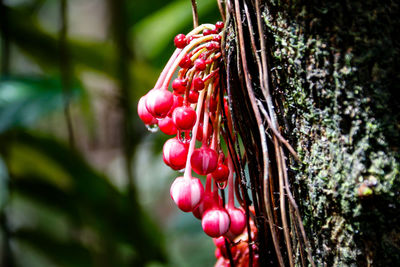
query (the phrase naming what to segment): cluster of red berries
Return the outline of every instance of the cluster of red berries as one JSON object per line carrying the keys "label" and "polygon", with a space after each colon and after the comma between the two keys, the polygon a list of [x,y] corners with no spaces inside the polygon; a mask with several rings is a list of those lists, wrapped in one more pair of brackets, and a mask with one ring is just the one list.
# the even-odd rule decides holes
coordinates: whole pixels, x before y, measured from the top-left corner
{"label": "cluster of red berries", "polygon": [[[174,40],[176,49],[161,74],[154,88],[139,100],[138,107],[138,113],[143,122],[153,130],[157,126],[164,134],[176,136],[166,141],[163,147],[163,161],[174,170],[184,170],[183,176],[176,178],[171,187],[170,192],[172,198],[178,207],[185,212],[192,212],[194,216],[202,221],[202,226],[205,233],[214,238],[224,236],[232,240],[237,236],[243,233],[246,225],[246,217],[242,209],[234,207],[234,169],[230,156],[226,157],[221,146],[220,130],[223,108],[232,132],[232,124],[230,120],[230,113],[225,96],[225,88],[220,85],[221,45],[221,38],[224,25],[221,21],[214,24],[204,24],[199,26],[186,35],[178,34]],[[217,189],[222,188],[228,185],[228,204],[224,207]],[[205,190],[200,179],[192,176],[192,170],[199,175],[206,175],[206,183]],[[176,72],[177,77],[171,81]],[[168,90],[171,83],[172,91]]]}

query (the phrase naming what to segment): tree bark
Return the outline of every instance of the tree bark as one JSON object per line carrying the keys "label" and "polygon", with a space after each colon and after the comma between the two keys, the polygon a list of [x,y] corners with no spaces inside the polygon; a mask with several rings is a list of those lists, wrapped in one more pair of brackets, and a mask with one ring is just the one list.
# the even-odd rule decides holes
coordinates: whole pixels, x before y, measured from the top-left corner
{"label": "tree bark", "polygon": [[400,88],[399,61],[400,33],[399,4],[394,1],[264,1],[226,1],[227,28],[224,45],[225,52],[226,82],[235,128],[243,144],[243,151],[236,145],[239,162],[235,166],[240,176],[242,188],[240,196],[244,199],[244,206],[254,205],[259,236],[256,241],[260,251],[261,266],[271,265],[364,266],[387,266],[400,264],[400,167],[398,150],[400,142],[400,102],[396,95]]}

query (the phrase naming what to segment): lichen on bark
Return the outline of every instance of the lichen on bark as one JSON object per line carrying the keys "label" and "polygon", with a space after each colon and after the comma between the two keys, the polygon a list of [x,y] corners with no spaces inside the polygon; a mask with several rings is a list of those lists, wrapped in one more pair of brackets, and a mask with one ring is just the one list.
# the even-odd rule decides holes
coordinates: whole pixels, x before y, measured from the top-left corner
{"label": "lichen on bark", "polygon": [[400,102],[395,96],[399,89],[399,31],[400,27],[399,6],[395,1],[311,1],[267,1],[264,11],[264,19],[268,34],[267,40],[272,86],[275,99],[279,99],[277,112],[284,134],[296,148],[301,158],[301,164],[291,162],[292,189],[301,208],[304,224],[312,243],[314,260],[318,266],[344,266],[349,265],[368,266],[383,266],[400,263],[400,169],[398,147],[400,143],[399,133]]}

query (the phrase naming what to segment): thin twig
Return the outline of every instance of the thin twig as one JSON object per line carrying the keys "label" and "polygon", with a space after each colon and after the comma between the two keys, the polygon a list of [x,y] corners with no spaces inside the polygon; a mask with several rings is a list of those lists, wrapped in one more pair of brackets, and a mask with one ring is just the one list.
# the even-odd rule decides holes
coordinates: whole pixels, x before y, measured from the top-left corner
{"label": "thin twig", "polygon": [[226,19],[225,14],[225,8],[224,10],[222,2],[221,0],[217,0],[219,11],[222,19],[225,23],[225,17]]}
{"label": "thin twig", "polygon": [[199,26],[198,19],[197,5],[196,0],[191,0],[192,8],[193,24],[193,28],[197,28]]}

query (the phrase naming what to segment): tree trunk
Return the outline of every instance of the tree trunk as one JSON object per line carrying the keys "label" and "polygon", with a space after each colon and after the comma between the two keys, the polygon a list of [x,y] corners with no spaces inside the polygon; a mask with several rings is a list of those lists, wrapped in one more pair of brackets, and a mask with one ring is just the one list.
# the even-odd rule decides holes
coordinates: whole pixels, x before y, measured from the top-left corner
{"label": "tree trunk", "polygon": [[225,39],[226,84],[235,128],[244,146],[236,145],[236,153],[240,156],[235,165],[237,172],[241,174],[241,195],[245,206],[254,205],[261,265],[272,265],[363,266],[400,265],[400,171],[399,156],[400,100],[394,96],[400,90],[399,59],[399,4],[394,1],[270,1],[264,2],[231,0],[226,2],[227,29]]}

